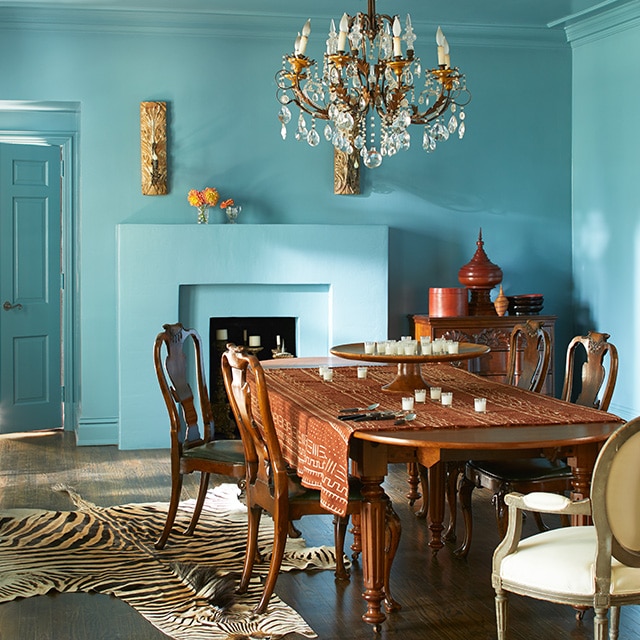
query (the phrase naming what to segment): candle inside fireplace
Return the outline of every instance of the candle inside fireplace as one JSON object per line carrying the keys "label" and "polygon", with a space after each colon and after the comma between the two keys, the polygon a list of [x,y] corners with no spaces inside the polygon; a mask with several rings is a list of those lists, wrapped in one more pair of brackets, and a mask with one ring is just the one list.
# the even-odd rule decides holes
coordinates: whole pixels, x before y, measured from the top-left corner
{"label": "candle inside fireplace", "polygon": [[249,346],[252,347],[257,347],[261,346],[261,337],[257,335],[251,335],[253,336],[249,336]]}
{"label": "candle inside fireplace", "polygon": [[216,332],[216,340],[227,340],[228,338],[228,334],[227,329],[217,329]]}

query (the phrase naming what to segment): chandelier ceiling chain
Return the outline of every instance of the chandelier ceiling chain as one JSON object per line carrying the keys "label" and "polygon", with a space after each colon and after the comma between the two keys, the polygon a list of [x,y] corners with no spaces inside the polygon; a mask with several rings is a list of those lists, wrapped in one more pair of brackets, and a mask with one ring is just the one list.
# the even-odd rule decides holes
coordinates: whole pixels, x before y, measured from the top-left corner
{"label": "chandelier ceiling chain", "polygon": [[[422,77],[422,64],[414,49],[416,37],[408,14],[403,32],[399,17],[376,13],[375,0],[368,0],[368,12],[353,16],[343,15],[337,31],[332,19],[321,71],[315,61],[305,55],[312,25],[308,19],[295,41],[294,52],[283,56],[283,67],[276,75],[277,97],[281,105],[278,116],[281,123],[281,136],[286,139],[288,123],[293,119],[288,105],[295,104],[299,109],[295,139],[316,147],[321,140],[315,124],[318,119],[327,121],[323,132],[325,139],[340,151],[361,156],[366,167],[373,168],[380,166],[384,157],[409,148],[411,140],[409,124],[424,125],[422,145],[426,152],[434,151],[438,142],[446,140],[455,132],[462,139],[466,131],[464,107],[471,99],[464,76],[457,67],[451,67],[449,45],[439,26],[436,35],[438,67],[424,71],[424,85],[421,89],[415,82]],[[311,117],[310,129],[305,114]]]}

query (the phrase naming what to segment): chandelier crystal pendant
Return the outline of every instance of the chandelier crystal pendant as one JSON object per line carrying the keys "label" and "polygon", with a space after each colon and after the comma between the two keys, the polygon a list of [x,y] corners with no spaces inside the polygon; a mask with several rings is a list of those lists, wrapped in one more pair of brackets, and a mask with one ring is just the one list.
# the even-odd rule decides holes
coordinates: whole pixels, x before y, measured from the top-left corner
{"label": "chandelier crystal pendant", "polygon": [[368,0],[368,12],[353,16],[343,15],[337,31],[332,19],[321,71],[315,60],[305,56],[311,28],[309,19],[295,40],[294,52],[283,56],[283,67],[276,75],[277,97],[281,107],[278,115],[283,139],[287,137],[287,126],[293,118],[289,105],[296,104],[299,110],[294,138],[315,147],[320,143],[321,137],[317,130],[317,120],[327,121],[322,132],[325,139],[341,152],[359,154],[365,166],[371,169],[380,166],[384,157],[409,148],[411,141],[410,124],[423,125],[422,147],[427,152],[433,152],[438,144],[456,133],[462,139],[466,129],[464,108],[471,99],[464,76],[457,67],[450,67],[449,45],[439,26],[436,35],[438,67],[424,71],[424,84],[422,88],[417,84],[422,76],[422,65],[414,50],[415,34],[408,14],[403,32],[399,17],[376,13],[375,0]]}

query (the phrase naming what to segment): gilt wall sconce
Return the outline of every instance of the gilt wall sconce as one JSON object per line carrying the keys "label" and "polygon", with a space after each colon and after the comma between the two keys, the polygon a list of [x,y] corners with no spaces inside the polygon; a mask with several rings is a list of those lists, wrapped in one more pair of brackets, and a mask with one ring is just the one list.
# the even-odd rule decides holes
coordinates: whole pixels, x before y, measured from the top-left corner
{"label": "gilt wall sconce", "polygon": [[166,102],[150,102],[140,102],[141,159],[141,182],[143,195],[167,195],[167,150],[166,119],[167,107]]}
{"label": "gilt wall sconce", "polygon": [[334,194],[339,195],[355,195],[360,194],[360,174],[357,154],[349,154],[334,148]]}

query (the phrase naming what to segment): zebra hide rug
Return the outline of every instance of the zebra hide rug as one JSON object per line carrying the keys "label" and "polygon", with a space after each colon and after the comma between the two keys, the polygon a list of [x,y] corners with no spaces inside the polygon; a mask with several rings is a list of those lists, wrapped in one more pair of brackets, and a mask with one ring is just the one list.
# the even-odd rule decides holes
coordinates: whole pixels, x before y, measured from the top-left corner
{"label": "zebra hide rug", "polygon": [[[274,595],[265,614],[258,616],[251,612],[262,591],[260,576],[266,574],[268,563],[256,564],[250,590],[241,596],[234,593],[242,567],[246,534],[246,507],[239,501],[237,486],[226,484],[210,490],[194,536],[183,536],[193,507],[193,501],[181,503],[172,534],[164,550],[158,552],[153,545],[165,521],[167,503],[130,504],[111,507],[100,507],[84,500],[70,487],[58,486],[54,490],[67,492],[77,509],[68,511],[16,510],[0,512],[0,602],[56,592],[96,592],[113,595],[127,603],[165,634],[178,640],[276,639],[292,631],[312,639],[316,634],[295,611]],[[335,569],[334,547],[304,548],[304,540],[290,539],[281,569]],[[267,554],[273,533],[273,521],[265,515],[262,519],[260,534],[260,551]]]}

